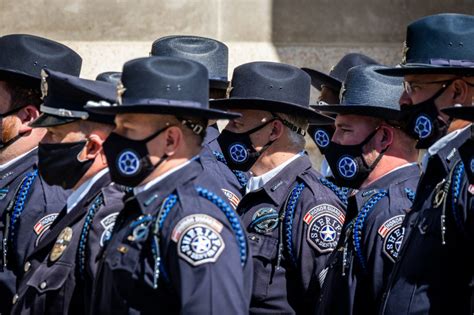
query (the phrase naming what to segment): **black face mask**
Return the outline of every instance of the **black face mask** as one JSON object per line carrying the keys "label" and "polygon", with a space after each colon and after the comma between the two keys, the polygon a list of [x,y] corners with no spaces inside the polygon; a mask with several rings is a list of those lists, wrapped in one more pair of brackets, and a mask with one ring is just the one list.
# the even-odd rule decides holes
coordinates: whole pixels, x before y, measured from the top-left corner
{"label": "black face mask", "polygon": [[38,147],[38,169],[43,179],[50,185],[60,186],[65,189],[70,189],[74,187],[91,166],[93,162],[93,160],[80,161],[78,156],[85,146],[88,141],[79,141],[81,142],[45,144],[40,143]]}
{"label": "black face mask", "polygon": [[418,140],[416,147],[418,149],[424,149],[428,148],[441,138],[446,135],[450,122],[446,122],[440,118],[440,115],[435,104],[436,99],[443,94],[445,90],[449,87],[449,83],[444,86],[437,93],[430,98],[420,103],[412,105],[401,105],[402,129],[412,137]]}
{"label": "black face mask", "polygon": [[377,127],[366,139],[359,144],[355,145],[342,145],[331,141],[326,150],[325,156],[331,169],[337,185],[344,187],[354,188],[358,189],[376,166],[384,154],[388,147],[382,151],[372,165],[368,165],[363,157],[363,147],[372,139],[379,129]]}
{"label": "black face mask", "polygon": [[3,140],[3,119],[8,116],[12,115],[13,113],[17,112],[23,108],[24,107],[19,107],[21,108],[16,108],[0,115],[0,149],[3,149],[7,147],[13,143],[17,140],[22,137],[22,134],[19,134],[5,142]]}
{"label": "black face mask", "polygon": [[111,133],[103,144],[104,153],[105,153],[112,181],[118,184],[129,187],[135,187],[148,177],[158,166],[166,160],[166,155],[162,157],[158,163],[153,165],[149,157],[147,143],[156,137],[170,126],[165,126],[143,140],[133,140],[122,136],[116,133]]}
{"label": "black face mask", "polygon": [[464,165],[465,172],[468,178],[470,184],[474,184],[474,125],[471,125],[471,137],[459,148],[459,152]]}
{"label": "black face mask", "polygon": [[322,155],[324,155],[327,148],[331,140],[335,130],[334,131],[334,126],[326,125],[321,126],[315,125],[310,125],[308,128],[308,133],[312,138]]}
{"label": "black face mask", "polygon": [[260,151],[256,151],[250,138],[250,135],[261,129],[278,118],[276,117],[246,132],[240,133],[235,133],[224,129],[217,139],[227,163],[227,164],[231,170],[237,170],[246,172],[250,170],[260,156],[274,141],[270,141],[264,145]]}

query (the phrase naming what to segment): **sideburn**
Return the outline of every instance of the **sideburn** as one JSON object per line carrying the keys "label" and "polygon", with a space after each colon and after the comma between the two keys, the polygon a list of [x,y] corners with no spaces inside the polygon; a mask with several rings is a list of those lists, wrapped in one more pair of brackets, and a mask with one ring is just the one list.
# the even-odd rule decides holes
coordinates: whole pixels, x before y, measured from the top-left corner
{"label": "sideburn", "polygon": [[2,139],[4,143],[7,142],[17,136],[19,132],[19,127],[18,123],[17,118],[16,116],[8,116],[3,119],[2,134]]}

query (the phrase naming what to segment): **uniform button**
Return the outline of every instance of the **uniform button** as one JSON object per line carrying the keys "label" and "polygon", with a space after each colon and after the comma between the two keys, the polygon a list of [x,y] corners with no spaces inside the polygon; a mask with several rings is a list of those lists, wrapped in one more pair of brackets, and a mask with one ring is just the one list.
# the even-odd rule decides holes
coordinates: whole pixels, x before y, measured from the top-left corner
{"label": "uniform button", "polygon": [[18,294],[15,294],[13,297],[12,304],[16,304],[16,302],[17,302],[19,297]]}
{"label": "uniform button", "polygon": [[40,283],[40,289],[44,289],[48,286],[47,285],[46,281],[44,281]]}
{"label": "uniform button", "polygon": [[24,272],[28,272],[29,271],[31,267],[31,264],[28,260],[24,265]]}

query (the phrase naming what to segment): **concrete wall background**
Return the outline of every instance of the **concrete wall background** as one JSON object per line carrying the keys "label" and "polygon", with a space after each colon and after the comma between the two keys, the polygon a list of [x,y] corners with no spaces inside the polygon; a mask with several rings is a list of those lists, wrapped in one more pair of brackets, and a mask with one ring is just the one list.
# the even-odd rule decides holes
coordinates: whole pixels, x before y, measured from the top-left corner
{"label": "concrete wall background", "polygon": [[[119,71],[126,60],[149,55],[152,41],[163,36],[178,34],[191,34],[215,38],[228,44],[230,54],[229,77],[235,66],[246,62],[259,60],[278,61],[327,71],[347,52],[362,52],[383,63],[391,65],[399,63],[406,26],[409,22],[426,15],[444,12],[474,14],[474,0],[171,0],[0,0],[0,35],[14,33],[28,33],[46,37],[65,43],[78,52],[83,58],[82,77],[93,78],[99,73],[105,71]],[[319,162],[319,156],[315,154],[315,164]],[[315,99],[318,93],[313,91],[312,95]]]}

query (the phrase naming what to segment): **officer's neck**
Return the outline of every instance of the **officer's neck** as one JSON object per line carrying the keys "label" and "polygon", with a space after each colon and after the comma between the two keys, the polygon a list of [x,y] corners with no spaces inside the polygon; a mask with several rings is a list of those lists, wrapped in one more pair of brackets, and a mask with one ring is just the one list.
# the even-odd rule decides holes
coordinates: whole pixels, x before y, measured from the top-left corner
{"label": "officer's neck", "polygon": [[407,164],[416,162],[416,159],[410,159],[402,158],[395,156],[388,155],[384,155],[374,169],[363,183],[360,188],[364,188],[372,184],[381,178],[397,168]]}
{"label": "officer's neck", "polygon": [[299,152],[270,152],[266,151],[257,161],[250,170],[253,176],[260,176],[274,169],[290,159],[295,156]]}

